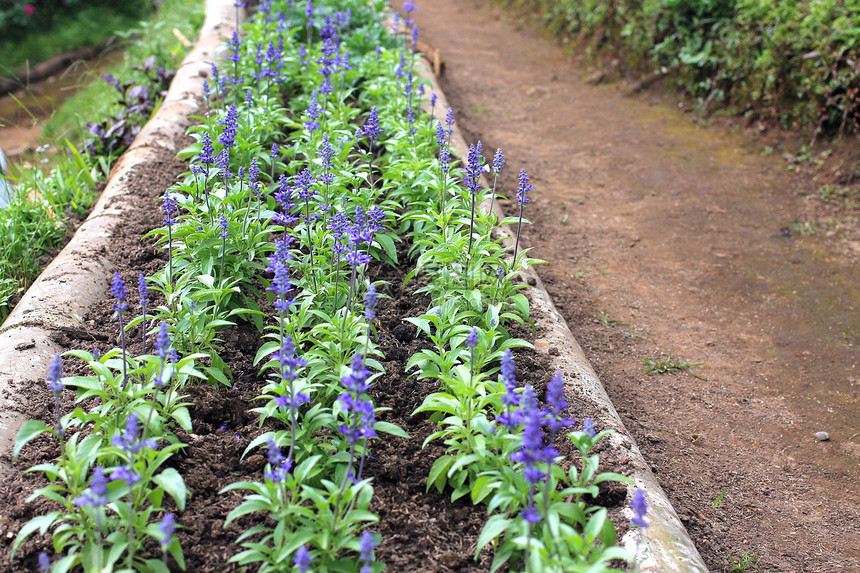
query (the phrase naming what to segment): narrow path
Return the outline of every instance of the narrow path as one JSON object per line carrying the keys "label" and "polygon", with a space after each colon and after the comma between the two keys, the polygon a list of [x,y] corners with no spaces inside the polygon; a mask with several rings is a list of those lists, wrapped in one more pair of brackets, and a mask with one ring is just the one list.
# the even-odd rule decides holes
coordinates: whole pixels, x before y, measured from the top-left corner
{"label": "narrow path", "polygon": [[[765,155],[740,134],[693,125],[682,112],[639,98],[621,97],[618,86],[588,86],[581,78],[584,74],[560,48],[509,22],[500,11],[477,0],[422,0],[416,18],[422,37],[442,52],[446,67],[441,81],[467,136],[482,140],[488,153],[501,146],[509,162],[502,192],[512,196],[519,168],[526,167],[538,188],[527,212],[534,224],[527,233],[534,255],[549,262],[538,270],[712,570],[719,571],[742,552],[759,555],[759,570],[826,572],[860,571],[860,293],[860,268],[850,256],[834,254],[815,238],[799,237],[785,230],[802,210],[797,186],[809,184],[786,172],[783,162]],[[665,358],[668,353],[686,363],[706,362],[689,374],[645,375],[642,358]],[[830,441],[816,441],[818,431],[829,432]]]}

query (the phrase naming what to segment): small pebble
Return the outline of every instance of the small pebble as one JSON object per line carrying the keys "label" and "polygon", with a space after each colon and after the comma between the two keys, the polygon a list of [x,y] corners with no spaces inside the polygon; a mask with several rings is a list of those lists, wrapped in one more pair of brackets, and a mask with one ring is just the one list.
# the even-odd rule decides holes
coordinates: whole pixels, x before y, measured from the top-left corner
{"label": "small pebble", "polygon": [[815,436],[816,440],[821,441],[829,441],[830,437],[828,433],[823,431],[815,432]]}

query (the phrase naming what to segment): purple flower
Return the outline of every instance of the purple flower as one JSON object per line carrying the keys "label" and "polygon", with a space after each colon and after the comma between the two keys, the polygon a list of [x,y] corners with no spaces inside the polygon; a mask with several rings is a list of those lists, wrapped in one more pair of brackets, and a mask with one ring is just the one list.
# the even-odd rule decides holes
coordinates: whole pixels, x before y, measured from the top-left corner
{"label": "purple flower", "polygon": [[140,273],[138,279],[138,286],[140,301],[140,306],[145,307],[150,301],[148,297],[149,293],[148,283],[144,274]]}
{"label": "purple flower", "polygon": [[175,215],[177,212],[177,201],[171,197],[169,191],[165,191],[162,203],[162,209],[165,215],[163,222],[166,225],[170,226],[176,222]]}
{"label": "purple flower", "polygon": [[60,354],[55,354],[49,367],[49,372],[46,378],[48,388],[57,395],[62,392],[64,388],[62,381],[62,359]]}
{"label": "purple flower", "polygon": [[322,164],[323,170],[327,172],[331,170],[332,164],[332,159],[334,156],[334,151],[330,143],[328,132],[323,135],[323,140],[318,153],[322,160]]}
{"label": "purple flower", "polygon": [[299,198],[306,201],[312,198],[316,194],[316,190],[313,187],[315,183],[315,179],[308,168],[304,168],[295,178],[295,183],[294,190]]}
{"label": "purple flower", "polygon": [[373,534],[369,531],[365,529],[361,536],[361,540],[358,545],[358,558],[362,561],[364,565],[369,565],[373,560],[373,548],[376,547],[376,541],[373,537]]}
{"label": "purple flower", "polygon": [[383,131],[380,127],[378,114],[376,106],[372,106],[369,116],[365,123],[363,130],[364,135],[366,135],[371,142],[376,141]]}
{"label": "purple flower", "polygon": [[38,556],[38,561],[39,571],[43,573],[48,571],[51,566],[51,559],[49,555],[45,552],[40,552]]}
{"label": "purple flower", "polygon": [[272,263],[271,268],[274,274],[272,284],[267,290],[272,291],[275,295],[274,307],[277,312],[284,313],[288,311],[293,300],[286,295],[292,290],[293,286],[289,277],[289,268],[284,260],[278,259]]}
{"label": "purple flower", "polygon": [[280,367],[280,376],[287,382],[291,382],[298,378],[298,373],[299,369],[307,365],[306,361],[297,356],[293,340],[290,336],[285,336],[281,346],[274,356],[279,361]]}
{"label": "purple flower", "polygon": [[304,124],[308,131],[312,132],[319,128],[320,124],[318,120],[321,115],[321,110],[317,102],[317,90],[313,90],[311,97],[311,101],[309,106],[305,113],[307,120]]}
{"label": "purple flower", "polygon": [[292,466],[292,462],[284,457],[280,448],[272,438],[269,438],[267,442],[268,450],[268,460],[271,470],[264,473],[264,477],[271,480],[276,483],[281,483],[287,480],[288,473]]}
{"label": "purple flower", "polygon": [[233,147],[237,133],[238,121],[241,117],[238,112],[235,105],[231,104],[225,115],[217,124],[224,127],[223,131],[218,140],[226,148]]}
{"label": "purple flower", "polygon": [[220,219],[219,223],[220,231],[219,235],[222,239],[226,239],[229,235],[229,223],[225,214],[222,213]]}
{"label": "purple flower", "polygon": [[216,160],[219,170],[220,168],[225,179],[229,178],[232,174],[229,170],[230,164],[230,154],[229,149],[225,147],[217,154]]}
{"label": "purple flower", "polygon": [[376,421],[372,403],[368,400],[362,400],[361,396],[369,390],[367,379],[370,373],[365,366],[361,354],[355,353],[351,365],[351,372],[342,378],[342,382],[347,389],[338,399],[342,409],[351,415],[351,425],[343,425],[338,428],[344,435],[349,445],[354,445],[365,438],[373,438],[376,434],[374,428]]}
{"label": "purple flower", "polygon": [[518,185],[516,195],[517,203],[521,206],[529,202],[527,195],[531,190],[536,188],[529,183],[529,178],[525,169],[522,169],[518,178]]}
{"label": "purple flower", "polygon": [[234,30],[231,37],[230,41],[228,43],[228,47],[230,51],[230,55],[228,55],[226,59],[229,61],[238,62],[240,59],[240,53],[241,44],[238,37],[238,33]]}
{"label": "purple flower", "polygon": [[505,406],[505,412],[500,413],[497,417],[497,420],[506,427],[508,431],[512,431],[522,422],[522,413],[518,408],[521,402],[520,396],[516,391],[515,363],[510,349],[505,349],[501,361],[501,380],[505,389],[505,394],[501,397],[501,401]]}
{"label": "purple flower", "polygon": [[567,403],[564,399],[564,385],[562,371],[556,371],[548,387],[546,395],[547,409],[546,408],[547,420],[546,424],[551,434],[550,444],[554,442],[554,437],[558,431],[565,427],[573,425],[575,421],[569,418],[563,417],[562,411],[567,408]]}
{"label": "purple flower", "polygon": [[453,129],[452,129],[455,122],[453,109],[450,106],[447,110],[445,123],[447,126],[447,132],[449,135],[452,133]]}
{"label": "purple flower", "polygon": [[[211,138],[208,132],[205,132],[203,136],[202,150],[198,157],[203,164],[207,166],[215,163],[214,154],[214,149]],[[208,166],[207,170],[208,173]]]}
{"label": "purple flower", "polygon": [[130,487],[141,480],[141,476],[134,471],[132,463],[127,465],[122,465],[115,468],[111,471],[110,478],[113,481],[125,481],[128,486]]}
{"label": "purple flower", "polygon": [[637,488],[630,506],[634,513],[633,519],[632,517],[630,522],[639,527],[647,527],[648,525],[645,519],[649,509],[649,505],[646,499],[644,490]]}
{"label": "purple flower", "polygon": [[505,165],[505,161],[504,156],[501,149],[497,148],[493,158],[492,167],[493,172],[497,175],[501,172],[502,167]]}
{"label": "purple flower", "polygon": [[370,283],[370,284],[365,295],[365,319],[370,321],[377,317],[375,309],[378,303],[377,291],[374,283]]}
{"label": "purple flower", "polygon": [[116,301],[113,306],[115,311],[119,313],[127,310],[128,304],[124,301],[127,295],[124,281],[118,271],[115,271],[111,283],[111,294]]}
{"label": "purple flower", "polygon": [[432,91],[430,98],[431,110],[435,107],[438,97],[436,93]]}
{"label": "purple flower", "polygon": [[97,466],[93,472],[89,487],[78,497],[74,501],[74,505],[78,507],[89,506],[95,508],[108,504],[107,479],[104,474],[104,470],[101,466]]}
{"label": "purple flower", "polygon": [[175,517],[173,513],[166,513],[159,525],[159,530],[162,536],[160,543],[162,550],[164,550],[173,543],[173,538],[176,527]]}
{"label": "purple flower", "polygon": [[526,521],[533,524],[540,522],[541,518],[537,510],[534,506],[531,506],[526,508],[520,512],[520,517]]}
{"label": "purple flower", "polygon": [[129,454],[135,455],[145,448],[157,449],[157,443],[155,439],[141,439],[137,413],[131,413],[127,419],[126,426],[122,433],[113,436],[112,440],[113,444]]}
{"label": "purple flower", "polygon": [[478,337],[479,335],[477,327],[472,327],[466,339],[466,345],[470,348],[475,348],[478,344]]}
{"label": "purple flower", "polygon": [[449,169],[450,157],[450,151],[447,146],[443,146],[440,150],[439,158],[440,166],[442,171],[447,173]]}
{"label": "purple flower", "polygon": [[587,434],[593,439],[597,434],[594,427],[592,418],[587,417],[584,422],[584,426],[583,431]]}
{"label": "purple flower", "polygon": [[[310,569],[313,558],[310,554],[306,546],[302,545],[296,552],[293,562],[296,566],[299,573],[307,573]],[[310,0],[307,4],[311,5]]]}
{"label": "purple flower", "polygon": [[477,193],[480,189],[480,184],[479,182],[481,173],[482,153],[482,145],[480,141],[475,145],[470,145],[467,158],[467,166],[465,172],[465,182],[472,193]]}
{"label": "purple flower", "polygon": [[548,475],[539,465],[554,461],[558,453],[553,447],[544,445],[544,433],[542,427],[545,420],[544,412],[539,408],[534,390],[531,385],[526,385],[522,397],[522,414],[524,427],[520,449],[509,456],[511,461],[524,463],[523,476],[529,484],[534,485],[543,480]]}
{"label": "purple flower", "polygon": [[162,360],[166,360],[171,349],[171,343],[169,335],[168,326],[166,322],[161,322],[154,346],[156,355]]}
{"label": "purple flower", "polygon": [[304,44],[300,44],[298,52],[300,59],[300,63],[305,67],[308,63],[307,54],[307,50]]}

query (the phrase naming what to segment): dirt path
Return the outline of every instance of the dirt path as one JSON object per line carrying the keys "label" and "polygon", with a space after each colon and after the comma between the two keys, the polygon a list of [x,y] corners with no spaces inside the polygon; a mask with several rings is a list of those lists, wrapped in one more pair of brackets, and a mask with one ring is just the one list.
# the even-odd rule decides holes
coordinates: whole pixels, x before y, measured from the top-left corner
{"label": "dirt path", "polygon": [[[581,79],[584,74],[561,49],[501,17],[501,12],[473,0],[422,0],[416,18],[423,38],[441,51],[447,67],[441,82],[467,135],[483,141],[485,150],[503,149],[509,162],[503,191],[513,195],[516,173],[525,166],[539,189],[527,213],[534,223],[527,233],[534,255],[549,263],[538,269],[712,570],[718,571],[745,552],[759,556],[759,570],[826,572],[860,571],[860,269],[849,247],[836,254],[819,238],[794,235],[789,229],[805,210],[801,195],[813,184],[787,172],[783,160],[766,156],[741,134],[693,125],[685,114],[642,98],[622,98],[618,85],[590,86]],[[692,370],[706,380],[684,373],[644,375],[642,358],[665,358],[668,352],[682,362],[706,362]],[[816,441],[818,431],[829,432],[830,441]]]}

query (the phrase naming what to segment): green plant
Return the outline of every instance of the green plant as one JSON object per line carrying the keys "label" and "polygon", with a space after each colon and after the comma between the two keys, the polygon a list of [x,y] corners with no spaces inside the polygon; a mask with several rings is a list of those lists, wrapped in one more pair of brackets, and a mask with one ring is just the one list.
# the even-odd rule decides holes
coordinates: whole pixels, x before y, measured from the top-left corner
{"label": "green plant", "polygon": [[689,370],[693,367],[702,365],[706,363],[686,363],[673,359],[670,352],[666,358],[656,359],[651,359],[643,357],[642,360],[646,365],[645,374],[656,373],[660,374],[673,373],[682,370],[686,370],[692,375],[697,378],[704,379]]}
{"label": "green plant", "polygon": [[712,508],[717,509],[722,508],[722,501],[729,487],[725,487],[720,493],[717,497],[712,504]]}
{"label": "green plant", "polygon": [[726,564],[720,563],[720,567],[724,573],[743,573],[747,571],[758,571],[758,564],[760,557],[755,553],[749,550],[735,550],[730,553]]}

